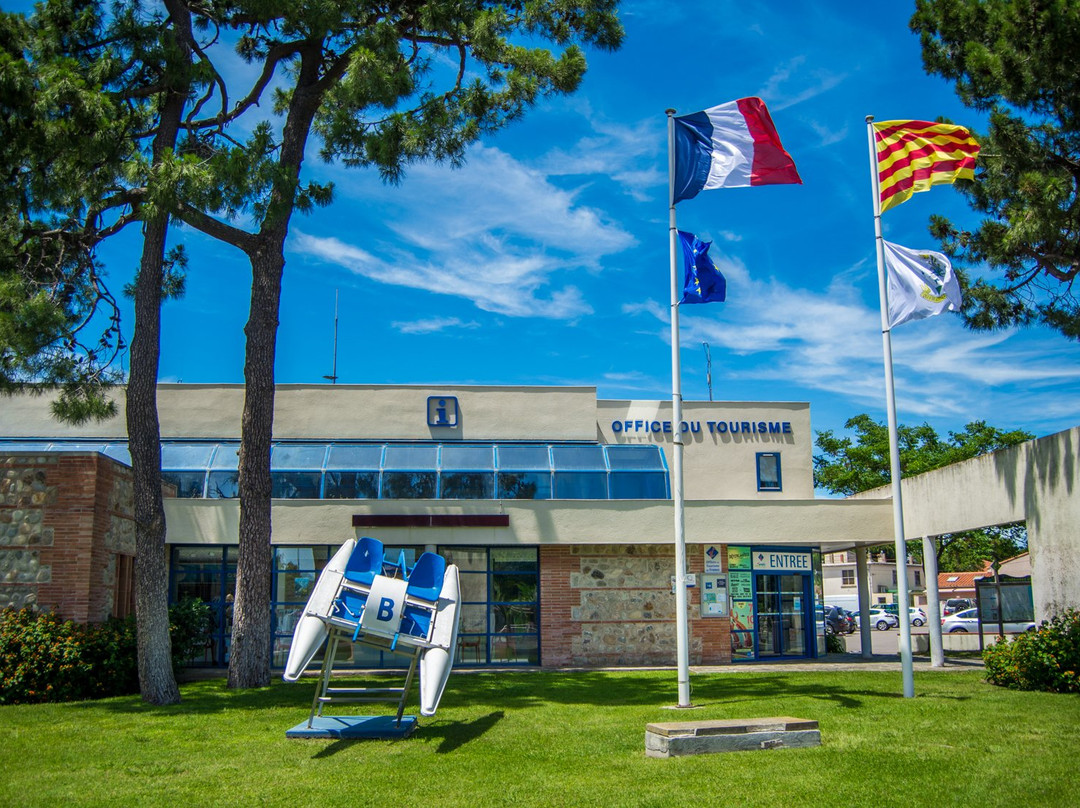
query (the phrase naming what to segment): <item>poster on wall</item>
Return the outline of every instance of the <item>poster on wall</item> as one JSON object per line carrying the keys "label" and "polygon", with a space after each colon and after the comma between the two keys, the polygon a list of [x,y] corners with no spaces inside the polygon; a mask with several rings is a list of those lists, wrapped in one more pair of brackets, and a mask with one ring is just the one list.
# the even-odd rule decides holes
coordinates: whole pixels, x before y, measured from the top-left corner
{"label": "poster on wall", "polygon": [[745,546],[728,546],[728,570],[751,570],[751,555],[750,548]]}
{"label": "poster on wall", "polygon": [[731,604],[731,611],[732,631],[752,631],[754,628],[754,614],[753,603],[748,601],[733,601]]}
{"label": "poster on wall", "polygon": [[724,617],[728,615],[728,599],[727,576],[720,574],[702,574],[701,601],[701,617]]}
{"label": "poster on wall", "polygon": [[721,548],[715,545],[707,545],[704,550],[704,572],[707,574],[718,574],[723,573]]}
{"label": "poster on wall", "polygon": [[728,584],[730,592],[730,596],[732,600],[752,600],[752,576],[750,572],[729,572],[728,577]]}
{"label": "poster on wall", "polygon": [[755,657],[753,643],[753,634],[750,632],[736,632],[732,631],[731,636],[732,661],[735,662],[742,660],[753,660]]}

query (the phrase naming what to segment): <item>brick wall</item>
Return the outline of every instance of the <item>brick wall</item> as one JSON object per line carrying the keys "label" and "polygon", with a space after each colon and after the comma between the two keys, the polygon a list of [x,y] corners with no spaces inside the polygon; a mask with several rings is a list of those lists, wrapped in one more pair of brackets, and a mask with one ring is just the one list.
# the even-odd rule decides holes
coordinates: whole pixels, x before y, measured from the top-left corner
{"label": "brick wall", "polygon": [[[544,667],[676,665],[675,596],[671,593],[670,578],[674,570],[674,548],[660,545],[574,545],[540,547],[542,663]],[[701,618],[698,589],[688,591],[691,664],[725,664],[730,662],[730,628],[728,618]],[[701,552],[688,552],[689,572],[702,572],[704,561]]]}
{"label": "brick wall", "polygon": [[113,614],[118,557],[134,555],[131,469],[104,456],[90,453],[51,453],[46,455],[20,454],[0,458],[0,608],[26,606],[58,612],[62,617],[80,622],[100,622]]}

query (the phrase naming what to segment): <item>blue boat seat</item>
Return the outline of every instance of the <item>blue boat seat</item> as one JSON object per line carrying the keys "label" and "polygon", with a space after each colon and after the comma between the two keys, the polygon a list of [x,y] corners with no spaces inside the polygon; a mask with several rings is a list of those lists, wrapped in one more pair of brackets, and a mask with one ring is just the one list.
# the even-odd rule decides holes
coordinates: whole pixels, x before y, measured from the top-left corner
{"label": "blue boat seat", "polygon": [[384,548],[382,542],[377,539],[362,536],[357,543],[345,567],[344,578],[351,582],[370,586],[376,575],[381,574],[383,570]]}
{"label": "blue boat seat", "polygon": [[[357,543],[347,562],[343,575],[345,581],[362,586],[370,587],[376,575],[381,574],[383,568],[384,546],[380,540],[363,536]],[[339,597],[334,601],[332,615],[359,624],[366,600],[366,594],[347,587],[341,589]]]}
{"label": "blue boat seat", "polygon": [[409,575],[406,591],[407,597],[430,601],[433,606],[428,608],[407,603],[403,610],[403,615],[399,633],[426,638],[429,634],[434,613],[434,605],[438,600],[443,584],[447,562],[442,556],[429,552],[423,552]]}

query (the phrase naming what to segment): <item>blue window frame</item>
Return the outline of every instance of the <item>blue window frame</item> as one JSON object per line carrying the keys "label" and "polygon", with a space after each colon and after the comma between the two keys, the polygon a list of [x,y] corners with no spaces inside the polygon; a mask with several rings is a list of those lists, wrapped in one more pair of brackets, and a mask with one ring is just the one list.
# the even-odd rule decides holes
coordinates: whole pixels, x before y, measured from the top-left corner
{"label": "blue window frame", "polygon": [[459,630],[459,643],[455,664],[468,665],[496,664],[501,665],[538,665],[540,660],[539,621],[539,567],[538,552],[535,547],[453,547],[439,547],[439,552],[450,562],[459,566],[461,589],[461,620]]}
{"label": "blue window frame", "polygon": [[191,666],[224,666],[228,664],[233,612],[232,608],[235,586],[237,555],[237,546],[193,546],[171,545],[170,550],[169,591],[170,604],[190,599],[200,600],[210,605],[212,626],[210,642],[194,659],[182,661]]}
{"label": "blue window frame", "polygon": [[782,491],[781,462],[781,457],[779,452],[762,452],[756,454],[757,480],[757,491]]}
{"label": "blue window frame", "polygon": [[[662,449],[649,445],[604,445],[597,443],[534,443],[358,442],[354,443],[282,441],[271,446],[271,497],[279,499],[433,499],[466,500],[522,499],[665,499],[670,497],[668,472]],[[162,471],[165,481],[175,486],[179,497],[223,499],[238,497],[238,443],[234,441],[169,441],[162,442]],[[121,460],[129,459],[125,442],[0,441],[0,447],[16,451],[99,451]]]}

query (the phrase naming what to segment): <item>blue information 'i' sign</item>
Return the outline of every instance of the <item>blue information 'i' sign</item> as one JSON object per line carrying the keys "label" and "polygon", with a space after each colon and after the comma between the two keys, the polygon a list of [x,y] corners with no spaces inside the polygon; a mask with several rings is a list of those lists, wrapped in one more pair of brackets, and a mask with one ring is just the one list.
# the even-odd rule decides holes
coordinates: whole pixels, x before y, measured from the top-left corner
{"label": "blue information 'i' sign", "polygon": [[457,398],[452,396],[432,396],[427,399],[427,422],[429,427],[454,427],[458,426],[459,410]]}

